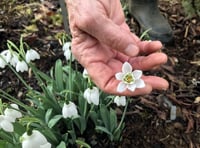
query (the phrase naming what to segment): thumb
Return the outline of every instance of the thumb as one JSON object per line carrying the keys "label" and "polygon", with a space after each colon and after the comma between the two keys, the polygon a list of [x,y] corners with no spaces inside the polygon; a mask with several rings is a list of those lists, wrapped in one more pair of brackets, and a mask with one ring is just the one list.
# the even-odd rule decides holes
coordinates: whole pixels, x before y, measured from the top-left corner
{"label": "thumb", "polygon": [[79,27],[89,34],[94,37],[99,41],[105,44],[113,49],[117,50],[129,56],[136,56],[139,52],[139,48],[136,43],[136,42],[133,37],[131,32],[129,30],[125,29],[119,25],[115,24],[112,20],[107,18],[108,17],[100,16],[97,17],[92,17],[81,25],[84,25]]}

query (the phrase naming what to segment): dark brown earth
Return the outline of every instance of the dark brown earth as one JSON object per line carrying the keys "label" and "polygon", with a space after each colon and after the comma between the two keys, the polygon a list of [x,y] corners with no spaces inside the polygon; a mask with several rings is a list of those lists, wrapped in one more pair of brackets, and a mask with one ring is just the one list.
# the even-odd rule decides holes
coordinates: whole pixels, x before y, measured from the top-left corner
{"label": "dark brown earth", "polygon": [[[189,18],[184,11],[180,2],[180,0],[172,0],[174,1],[161,0],[159,6],[162,13],[169,21],[174,33],[174,43],[169,46],[165,46],[162,51],[168,54],[169,59],[167,63],[157,70],[148,72],[166,78],[170,84],[169,90],[160,92],[154,91],[149,95],[133,98],[132,102],[129,104],[126,119],[126,126],[123,135],[123,139],[118,143],[111,144],[108,139],[100,136],[96,147],[148,148],[200,148],[200,105],[197,98],[200,97],[200,18],[196,16]],[[36,63],[41,70],[48,71],[54,64],[57,58],[64,59],[60,44],[57,39],[64,31],[59,9],[59,3],[55,0],[46,1],[42,5],[39,0],[22,0],[17,2],[9,0],[1,0],[0,5],[0,51],[7,49],[6,42],[8,39],[18,44],[21,33],[27,36],[24,39],[31,47],[39,51],[43,57]],[[13,73],[8,69],[0,70],[0,88],[5,90],[10,93],[15,95],[22,99],[24,95],[19,95],[26,90],[21,83],[15,78]],[[177,107],[176,118],[175,120],[170,120],[170,108],[166,102],[170,102]],[[134,32],[139,35],[139,27],[133,18],[128,17],[128,23]],[[26,74],[23,74],[26,81],[36,88],[35,81]]]}

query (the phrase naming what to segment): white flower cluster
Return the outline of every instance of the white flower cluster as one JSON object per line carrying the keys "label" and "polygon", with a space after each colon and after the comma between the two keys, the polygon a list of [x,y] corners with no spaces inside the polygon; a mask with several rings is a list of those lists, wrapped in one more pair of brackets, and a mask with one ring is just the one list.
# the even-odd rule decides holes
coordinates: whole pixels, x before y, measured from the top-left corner
{"label": "white flower cluster", "polygon": [[18,118],[22,117],[22,116],[21,112],[17,111],[19,110],[18,105],[14,104],[11,104],[11,107],[13,108],[7,108],[4,110],[4,114],[2,115],[0,115],[0,129],[2,128],[4,131],[9,132],[13,132],[14,130],[14,128],[12,122],[13,124],[16,120]]}
{"label": "white flower cluster", "polygon": [[[71,42],[67,42],[65,43],[64,44],[62,50],[63,50],[65,58],[67,59],[65,60],[70,60],[70,58],[72,58],[72,61],[76,60],[75,59],[71,52],[70,48],[71,46]],[[72,56],[73,57],[71,57],[71,56]]]}
{"label": "white flower cluster", "polygon": [[[22,113],[19,110],[19,108],[17,104],[10,104],[11,107],[4,110],[4,114],[2,115],[0,115],[0,129],[2,129],[7,132],[14,132],[14,128],[13,123],[17,121],[15,120],[22,117]],[[33,130],[30,136],[29,134],[28,136],[27,132],[24,133],[21,138],[22,144],[22,148],[51,148],[51,145],[44,136],[39,131]]]}
{"label": "white flower cluster", "polygon": [[26,52],[25,59],[27,61],[21,60],[20,61],[19,56],[17,52],[9,50],[5,50],[0,53],[0,68],[6,68],[4,67],[8,64],[10,64],[14,67],[15,67],[17,72],[18,72],[22,71],[20,72],[28,71],[28,67],[27,63],[31,62],[29,61],[34,61],[36,59],[40,59],[40,56],[37,51],[36,51],[32,49],[31,49]]}

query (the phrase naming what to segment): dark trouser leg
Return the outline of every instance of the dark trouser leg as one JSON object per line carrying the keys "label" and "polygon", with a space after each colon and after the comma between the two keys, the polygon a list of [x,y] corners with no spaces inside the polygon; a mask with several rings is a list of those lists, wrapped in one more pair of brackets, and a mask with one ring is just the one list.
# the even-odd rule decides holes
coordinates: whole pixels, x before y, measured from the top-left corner
{"label": "dark trouser leg", "polygon": [[148,33],[150,37],[151,40],[159,40],[163,43],[165,44],[170,43],[173,39],[173,33],[171,28],[167,20],[162,16],[158,7],[158,1],[156,0],[128,0],[129,6],[129,11],[138,22],[141,28],[141,32],[143,32],[146,30],[151,28],[151,29]]}

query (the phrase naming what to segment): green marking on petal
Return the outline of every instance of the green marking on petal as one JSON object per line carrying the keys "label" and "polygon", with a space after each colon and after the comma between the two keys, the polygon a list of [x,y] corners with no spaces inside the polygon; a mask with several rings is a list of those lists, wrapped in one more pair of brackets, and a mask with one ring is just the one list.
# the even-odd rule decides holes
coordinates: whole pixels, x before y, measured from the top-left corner
{"label": "green marking on petal", "polygon": [[128,73],[126,74],[125,74],[123,78],[123,82],[126,84],[131,84],[135,83],[135,79],[132,73]]}

